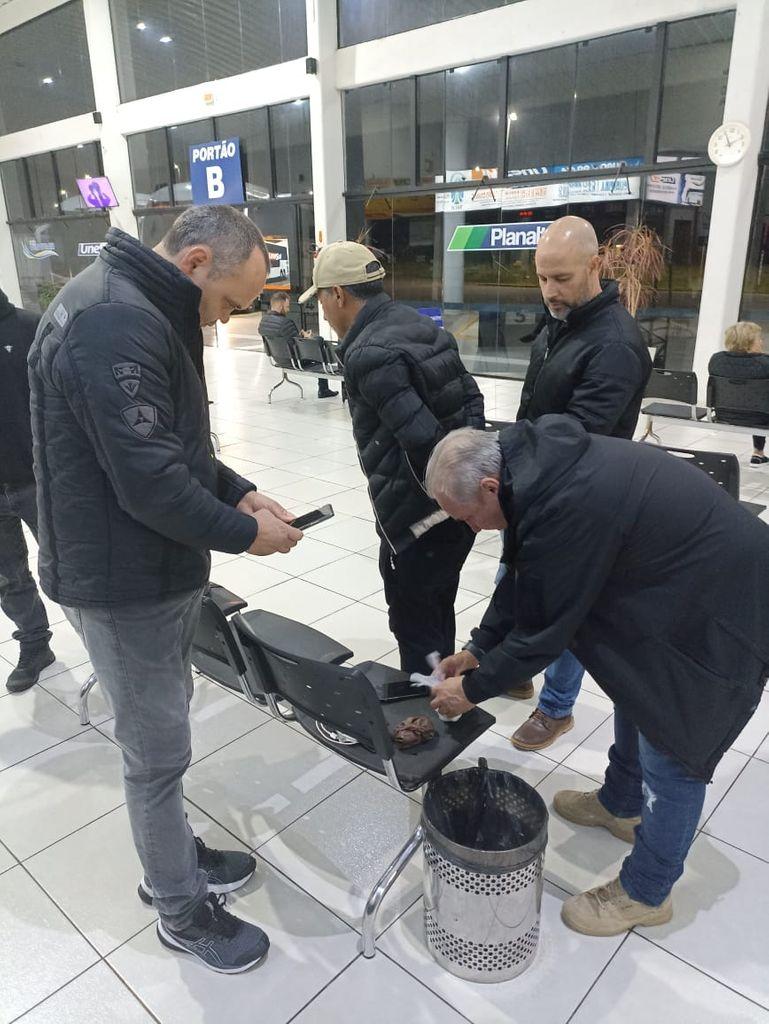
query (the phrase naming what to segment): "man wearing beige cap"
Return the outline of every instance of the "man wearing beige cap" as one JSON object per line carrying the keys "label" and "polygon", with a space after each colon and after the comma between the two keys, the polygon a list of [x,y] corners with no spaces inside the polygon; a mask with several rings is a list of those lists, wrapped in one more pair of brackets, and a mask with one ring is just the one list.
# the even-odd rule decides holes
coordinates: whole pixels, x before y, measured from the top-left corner
{"label": "man wearing beige cap", "polygon": [[312,286],[298,299],[301,304],[316,293],[325,317],[341,341],[337,356],[342,361],[358,454],[366,476],[381,543],[379,564],[389,611],[390,627],[398,642],[403,671],[425,671],[427,654],[452,652],[455,641],[454,606],[460,571],[475,538],[468,525],[451,520],[428,495],[423,484],[427,461],[436,443],[453,429],[468,426],[484,429],[483,399],[475,382],[462,363],[454,337],[409,306],[392,301],[382,287],[386,269],[367,247],[354,242],[336,242],[322,249],[314,265]]}

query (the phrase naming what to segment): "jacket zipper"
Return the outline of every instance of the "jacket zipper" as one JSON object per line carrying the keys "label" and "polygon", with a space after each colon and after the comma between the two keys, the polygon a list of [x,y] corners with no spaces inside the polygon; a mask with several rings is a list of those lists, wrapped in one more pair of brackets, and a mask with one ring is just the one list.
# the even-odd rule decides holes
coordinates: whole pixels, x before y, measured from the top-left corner
{"label": "jacket zipper", "polygon": [[420,480],[414,469],[409,456],[407,452],[404,449],[404,455],[412,475],[420,488],[429,499],[430,497],[423,484]]}
{"label": "jacket zipper", "polygon": [[370,483],[363,464],[360,451],[357,440],[353,433],[353,438],[361,469],[366,477],[367,483],[367,491],[373,511],[382,535],[391,549],[393,556],[396,554],[396,550],[385,530],[378,515],[371,490]]}
{"label": "jacket zipper", "polygon": [[[534,385],[529,402],[529,404],[532,402],[536,394],[536,390],[543,371],[551,353],[551,345],[549,337],[546,347],[546,353],[536,379]],[[559,337],[553,340],[561,340]]]}

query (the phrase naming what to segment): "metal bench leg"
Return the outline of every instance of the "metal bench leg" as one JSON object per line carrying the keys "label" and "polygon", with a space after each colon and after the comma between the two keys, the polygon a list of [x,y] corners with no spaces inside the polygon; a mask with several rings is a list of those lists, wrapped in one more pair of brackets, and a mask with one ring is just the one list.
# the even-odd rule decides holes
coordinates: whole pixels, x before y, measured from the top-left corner
{"label": "metal bench leg", "polygon": [[297,387],[300,392],[300,397],[303,401],[304,396],[303,389],[299,383],[292,380],[286,375],[285,379],[287,383]]}
{"label": "metal bench leg", "polygon": [[647,416],[646,421],[646,427],[644,432],[640,439],[643,443],[648,437],[652,437],[659,444],[662,442],[658,434],[653,430],[653,419],[651,416]]}
{"label": "metal bench leg", "polygon": [[80,709],[80,725],[85,726],[90,725],[90,720],[88,708],[88,698],[91,691],[98,681],[96,674],[92,673],[85,681],[82,685],[80,689],[79,705]]}
{"label": "metal bench leg", "polygon": [[284,383],[288,383],[298,388],[300,392],[300,398],[304,399],[303,390],[300,384],[290,379],[285,371],[283,371],[281,380],[271,388],[268,394],[268,404],[271,404],[271,398],[273,391],[280,387]]}
{"label": "metal bench leg", "polygon": [[421,823],[409,838],[404,846],[373,888],[367,901],[362,920],[362,931],[359,948],[365,958],[373,958],[376,951],[375,945],[376,935],[376,918],[381,904],[385,896],[422,844],[424,836]]}
{"label": "metal bench leg", "polygon": [[221,453],[221,446],[219,438],[217,433],[211,431],[210,435],[214,449],[216,453]]}

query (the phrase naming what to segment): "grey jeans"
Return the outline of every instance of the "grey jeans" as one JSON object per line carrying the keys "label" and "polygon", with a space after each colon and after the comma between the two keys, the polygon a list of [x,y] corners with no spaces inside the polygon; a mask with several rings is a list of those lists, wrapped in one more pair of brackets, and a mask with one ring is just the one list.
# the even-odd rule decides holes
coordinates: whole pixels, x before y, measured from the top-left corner
{"label": "grey jeans", "polygon": [[113,711],[115,737],[123,752],[125,797],[136,850],[154,894],[154,904],[164,922],[172,929],[184,929],[207,894],[207,873],[198,868],[195,841],[186,819],[183,802],[182,778],[192,758],[189,708],[193,687],[189,652],[200,614],[202,589],[166,597],[108,607],[65,608],[67,617],[82,638],[94,670]]}
{"label": "grey jeans", "polygon": [[17,627],[12,637],[24,646],[35,647],[46,645],[51,638],[46,611],[29,568],[27,547],[22,528],[22,521],[26,523],[36,538],[37,532],[36,488],[34,483],[18,485],[0,485],[0,606],[3,612]]}

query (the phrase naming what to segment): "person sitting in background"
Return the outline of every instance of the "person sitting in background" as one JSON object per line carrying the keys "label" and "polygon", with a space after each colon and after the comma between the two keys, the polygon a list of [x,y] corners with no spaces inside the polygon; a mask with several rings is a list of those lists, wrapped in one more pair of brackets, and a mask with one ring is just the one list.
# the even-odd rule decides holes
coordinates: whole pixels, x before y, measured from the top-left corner
{"label": "person sitting in background", "polygon": [[[711,357],[708,368],[709,376],[714,377],[745,379],[769,379],[769,356],[763,352],[762,328],[756,322],[738,322],[727,329],[724,340],[725,351],[716,353]],[[751,412],[729,411],[728,421],[734,424],[755,425],[769,424],[769,407],[765,416]],[[754,448],[750,461],[751,468],[769,463],[769,458],[764,454],[766,437],[762,435],[753,435]]]}
{"label": "person sitting in background", "polygon": [[[290,341],[298,337],[312,337],[311,333],[299,329],[295,322],[288,317],[288,313],[290,305],[290,293],[280,291],[271,293],[270,300],[270,311],[262,316],[259,327],[259,332],[268,343],[274,338]],[[334,397],[339,393],[331,389],[325,377],[318,377],[318,398]]]}

